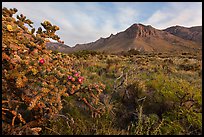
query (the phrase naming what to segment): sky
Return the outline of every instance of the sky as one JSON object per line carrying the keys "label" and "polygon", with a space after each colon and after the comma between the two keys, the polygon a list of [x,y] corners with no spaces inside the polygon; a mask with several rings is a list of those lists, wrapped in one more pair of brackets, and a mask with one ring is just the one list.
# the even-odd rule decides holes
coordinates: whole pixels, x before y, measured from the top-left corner
{"label": "sky", "polygon": [[77,44],[82,44],[86,43],[93,42],[102,37],[104,38],[108,37],[112,34],[116,34],[119,32],[123,31],[135,23],[140,23],[146,25],[150,25],[157,29],[164,29],[168,27],[178,25],[187,27],[196,26],[202,26],[202,2],[2,2],[2,7],[13,8],[17,8],[18,12],[14,16],[18,15],[23,14],[28,18],[34,22],[33,26],[37,28],[41,26],[40,23],[46,20],[50,21],[54,25],[60,26],[60,30],[56,32],[65,43],[67,45],[71,47],[75,46]]}

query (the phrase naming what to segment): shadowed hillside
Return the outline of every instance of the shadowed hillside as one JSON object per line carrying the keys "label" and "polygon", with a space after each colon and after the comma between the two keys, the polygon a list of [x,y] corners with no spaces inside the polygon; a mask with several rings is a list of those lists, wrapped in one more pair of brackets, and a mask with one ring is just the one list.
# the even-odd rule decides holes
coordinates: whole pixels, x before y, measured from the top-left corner
{"label": "shadowed hillside", "polygon": [[177,26],[173,26],[171,27],[170,27],[164,30],[165,31],[170,33],[176,36],[180,37],[184,39],[189,40],[200,43],[201,45],[202,43],[202,26],[198,26],[187,28],[188,27]]}

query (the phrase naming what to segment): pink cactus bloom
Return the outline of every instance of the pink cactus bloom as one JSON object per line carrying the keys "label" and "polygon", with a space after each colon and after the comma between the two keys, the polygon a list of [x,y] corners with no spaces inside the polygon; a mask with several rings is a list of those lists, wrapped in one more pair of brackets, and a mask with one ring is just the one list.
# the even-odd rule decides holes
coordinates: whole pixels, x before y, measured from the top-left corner
{"label": "pink cactus bloom", "polygon": [[39,62],[40,64],[44,64],[45,62],[45,60],[44,59],[40,59]]}
{"label": "pink cactus bloom", "polygon": [[68,76],[68,79],[71,80],[72,78],[72,76]]}
{"label": "pink cactus bloom", "polygon": [[79,73],[75,73],[75,75],[73,76],[78,77],[79,75]]}
{"label": "pink cactus bloom", "polygon": [[81,83],[83,82],[83,77],[79,77],[81,78],[78,78],[78,82]]}

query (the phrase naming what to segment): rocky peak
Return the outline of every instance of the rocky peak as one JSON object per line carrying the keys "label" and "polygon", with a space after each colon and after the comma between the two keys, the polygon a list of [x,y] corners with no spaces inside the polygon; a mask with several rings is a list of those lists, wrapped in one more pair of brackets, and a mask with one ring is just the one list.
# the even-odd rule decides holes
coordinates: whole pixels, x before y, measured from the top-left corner
{"label": "rocky peak", "polygon": [[178,26],[173,26],[166,29],[163,30],[167,32],[168,32],[174,35],[182,38],[188,40],[194,41],[200,43],[202,43],[202,26],[196,26],[188,28],[188,27],[179,26],[177,25]]}
{"label": "rocky peak", "polygon": [[168,27],[170,28],[165,29],[165,31],[172,33],[177,33],[179,31],[187,31],[187,29],[181,26],[175,25],[177,26]]}
{"label": "rocky peak", "polygon": [[129,27],[129,28],[125,30],[126,33],[128,38],[134,38],[141,37],[156,36],[157,34],[156,29],[155,29],[151,26],[150,25],[146,26],[142,24],[133,24],[133,25]]}

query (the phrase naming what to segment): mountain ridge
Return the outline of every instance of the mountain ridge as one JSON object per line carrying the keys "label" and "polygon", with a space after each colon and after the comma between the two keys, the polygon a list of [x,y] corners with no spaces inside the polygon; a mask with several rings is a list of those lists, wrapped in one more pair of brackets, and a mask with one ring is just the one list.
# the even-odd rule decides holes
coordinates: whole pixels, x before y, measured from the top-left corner
{"label": "mountain ridge", "polygon": [[[139,49],[143,51],[150,52],[162,52],[183,51],[195,50],[199,51],[202,47],[201,48],[202,40],[201,43],[191,39],[186,38],[182,38],[181,35],[177,36],[171,31],[169,31],[173,29],[170,27],[166,29],[162,30],[160,30],[155,28],[150,25],[144,25],[139,23],[135,23],[125,30],[118,33],[114,35],[112,34],[108,37],[104,38],[100,38],[97,40],[93,42],[82,44],[77,44],[73,47],[69,47],[65,50],[58,50],[61,52],[66,52],[68,53],[83,50],[90,50],[106,52],[111,53],[115,53],[125,51],[127,51],[131,49]],[[197,27],[201,27],[201,30],[198,34],[202,36],[202,26],[197,26],[189,28],[194,32],[194,34],[200,30],[200,28]],[[178,27],[182,28],[181,26]],[[186,27],[183,28],[186,29]],[[171,26],[174,27],[176,26]]]}
{"label": "mountain ridge", "polygon": [[169,27],[163,30],[166,31],[172,34],[187,40],[191,40],[199,43],[202,43],[202,26],[198,26],[188,27],[180,26],[176,25],[176,26]]}

